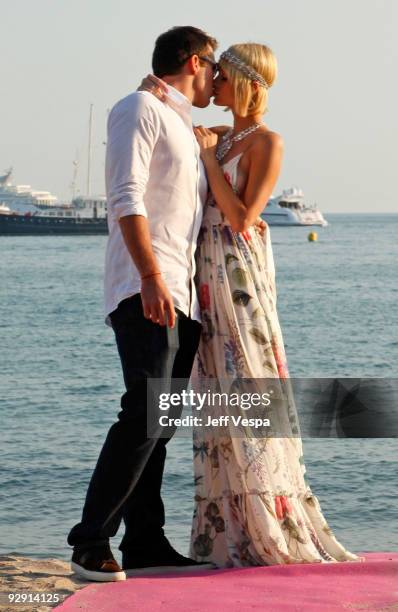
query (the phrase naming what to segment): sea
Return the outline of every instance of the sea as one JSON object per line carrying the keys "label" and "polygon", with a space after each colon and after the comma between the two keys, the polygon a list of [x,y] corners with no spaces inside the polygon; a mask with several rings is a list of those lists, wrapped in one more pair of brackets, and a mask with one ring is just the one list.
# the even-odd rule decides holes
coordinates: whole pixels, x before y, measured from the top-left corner
{"label": "sea", "polygon": [[[71,551],[66,542],[67,533],[80,517],[86,489],[107,431],[117,417],[124,386],[112,330],[104,324],[102,283],[107,236],[1,236],[0,303],[1,350],[0,467],[0,554],[14,553],[26,556],[69,559]],[[270,227],[276,271],[277,305],[291,377],[325,378],[342,377],[398,378],[398,214],[325,214],[329,224],[326,228]],[[398,551],[398,438],[337,438],[303,438],[306,479],[320,503],[325,518],[339,541],[351,552]],[[166,510],[166,535],[181,553],[188,551],[193,503],[192,445],[189,438],[174,438],[168,445],[163,491]],[[123,525],[111,544],[118,560],[118,547],[123,532]],[[308,241],[310,231],[317,231],[318,241]]]}

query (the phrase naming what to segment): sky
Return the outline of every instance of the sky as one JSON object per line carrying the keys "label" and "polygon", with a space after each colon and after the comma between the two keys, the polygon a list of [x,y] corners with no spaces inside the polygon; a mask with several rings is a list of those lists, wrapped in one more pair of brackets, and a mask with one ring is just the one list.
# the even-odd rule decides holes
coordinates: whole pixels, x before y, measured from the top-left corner
{"label": "sky", "polygon": [[[14,182],[50,191],[62,200],[70,200],[74,161],[78,159],[77,187],[82,194],[86,192],[89,109],[93,103],[93,137],[91,193],[104,194],[104,162],[107,112],[118,100],[136,89],[144,75],[151,71],[151,56],[156,36],[174,25],[195,25],[215,36],[220,43],[219,52],[237,42],[259,42],[271,47],[278,60],[278,79],[269,92],[269,111],[264,118],[266,126],[282,135],[285,145],[283,165],[274,194],[293,186],[301,188],[308,204],[316,203],[323,212],[397,212],[396,181],[398,126],[397,114],[398,104],[398,0],[253,0],[249,3],[233,0],[201,0],[197,2],[135,2],[128,0],[0,0],[1,29],[0,44],[0,174],[11,165],[14,170]],[[219,108],[211,106],[203,110],[194,110],[194,123],[206,125],[227,124],[232,117]]]}

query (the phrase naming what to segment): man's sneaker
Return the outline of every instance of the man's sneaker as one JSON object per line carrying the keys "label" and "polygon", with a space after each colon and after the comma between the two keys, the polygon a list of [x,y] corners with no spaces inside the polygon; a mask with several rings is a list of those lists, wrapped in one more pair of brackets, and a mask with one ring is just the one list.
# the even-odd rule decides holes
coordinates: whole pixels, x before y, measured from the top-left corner
{"label": "man's sneaker", "polygon": [[184,556],[179,553],[170,546],[165,550],[159,550],[150,555],[149,554],[141,555],[138,558],[132,554],[123,553],[123,568],[127,576],[143,574],[189,572],[200,570],[213,569],[216,567],[213,563],[203,562],[198,562],[190,558]]}
{"label": "man's sneaker", "polygon": [[71,567],[74,572],[86,580],[102,582],[126,580],[126,574],[120,567],[114,558],[109,545],[102,545],[83,549],[75,548],[72,555]]}

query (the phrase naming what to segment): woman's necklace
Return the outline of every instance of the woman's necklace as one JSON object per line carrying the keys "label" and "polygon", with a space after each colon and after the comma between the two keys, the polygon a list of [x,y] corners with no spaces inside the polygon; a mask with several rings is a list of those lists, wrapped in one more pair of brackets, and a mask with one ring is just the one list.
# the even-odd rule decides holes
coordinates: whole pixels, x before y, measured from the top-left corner
{"label": "woman's necklace", "polygon": [[233,137],[231,137],[233,131],[232,127],[221,139],[221,142],[217,148],[216,157],[218,161],[221,161],[231,149],[234,142],[240,141],[253,132],[258,129],[261,125],[260,123],[256,123],[241,131]]}

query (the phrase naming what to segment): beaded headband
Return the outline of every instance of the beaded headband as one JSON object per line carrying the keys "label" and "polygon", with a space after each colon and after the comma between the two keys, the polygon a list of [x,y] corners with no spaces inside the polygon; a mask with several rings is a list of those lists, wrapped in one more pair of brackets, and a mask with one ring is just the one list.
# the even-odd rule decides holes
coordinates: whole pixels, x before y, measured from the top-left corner
{"label": "beaded headband", "polygon": [[242,72],[252,80],[257,82],[268,90],[269,86],[265,79],[252,67],[244,62],[232,53],[229,51],[224,51],[221,55],[219,59],[220,61],[223,60],[234,65],[236,68]]}

